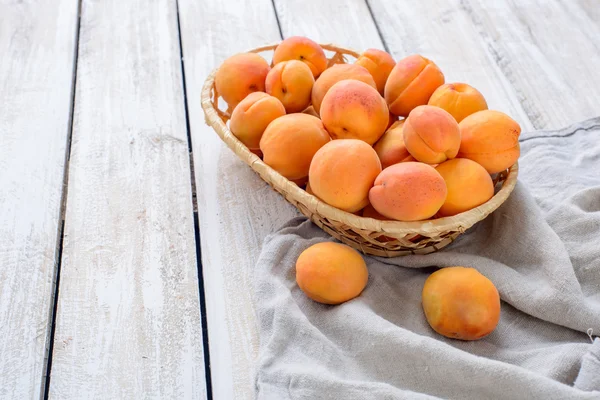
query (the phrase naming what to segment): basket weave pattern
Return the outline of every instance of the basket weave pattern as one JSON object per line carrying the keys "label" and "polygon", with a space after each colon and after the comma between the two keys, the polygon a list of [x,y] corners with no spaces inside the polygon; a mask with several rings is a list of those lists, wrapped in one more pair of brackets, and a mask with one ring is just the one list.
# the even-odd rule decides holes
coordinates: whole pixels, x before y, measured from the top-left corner
{"label": "basket weave pattern", "polygon": [[[226,124],[230,117],[231,110],[224,111],[219,108],[219,95],[216,91],[214,82],[217,69],[206,78],[201,95],[201,104],[205,114],[205,120],[236,155],[253,169],[265,181],[301,212],[327,233],[339,240],[366,254],[389,257],[411,254],[427,254],[443,248],[476,223],[482,220],[499,207],[509,196],[517,182],[518,164],[514,165],[509,169],[500,173],[495,177],[496,193],[492,199],[478,207],[455,216],[414,222],[384,221],[361,217],[335,208],[321,201],[281,175],[262,161],[257,155],[253,153],[231,133]],[[323,43],[322,48],[331,55],[329,59],[329,66],[338,63],[345,63],[348,56],[356,58],[360,55],[354,51]],[[275,50],[277,44],[254,49],[250,51],[257,53]]]}

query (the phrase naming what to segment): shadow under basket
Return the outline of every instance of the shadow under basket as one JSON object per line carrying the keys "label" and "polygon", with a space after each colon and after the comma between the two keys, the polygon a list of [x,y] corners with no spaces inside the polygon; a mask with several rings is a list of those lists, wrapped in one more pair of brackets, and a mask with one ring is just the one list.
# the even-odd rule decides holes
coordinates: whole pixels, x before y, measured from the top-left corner
{"label": "shadow under basket", "polygon": [[[230,116],[230,110],[226,111],[219,109],[219,97],[214,84],[217,68],[205,80],[201,96],[201,104],[205,114],[206,122],[238,157],[252,168],[265,181],[303,214],[331,236],[365,254],[386,257],[392,257],[413,254],[426,254],[434,252],[448,245],[461,234],[496,210],[510,195],[516,184],[518,172],[518,163],[494,176],[495,194],[489,201],[473,209],[454,216],[413,222],[384,221],[358,216],[328,205],[284,177],[263,162],[257,155],[253,153],[231,133],[226,124]],[[337,63],[346,63],[349,58],[356,58],[360,55],[354,51],[327,44],[320,44],[328,56],[330,66]],[[256,53],[271,53],[278,46],[276,44],[249,50]]]}

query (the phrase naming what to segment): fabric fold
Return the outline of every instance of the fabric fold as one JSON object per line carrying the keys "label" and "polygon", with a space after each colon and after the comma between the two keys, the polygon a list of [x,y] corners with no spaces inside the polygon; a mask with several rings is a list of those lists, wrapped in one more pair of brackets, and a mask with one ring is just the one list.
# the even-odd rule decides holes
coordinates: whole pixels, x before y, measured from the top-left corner
{"label": "fabric fold", "polygon": [[[266,239],[254,273],[254,294],[260,333],[260,345],[256,380],[257,398],[262,399],[301,399],[326,398],[339,399],[453,398],[470,399],[497,398],[600,399],[600,340],[590,341],[589,330],[595,337],[600,331],[600,117],[557,131],[523,133],[519,182],[510,198],[488,218],[475,226],[442,251],[422,256],[417,255],[393,258],[365,257],[369,270],[369,283],[360,297],[338,306],[327,306],[310,301],[296,285],[294,265],[299,254],[313,243],[334,240],[305,218],[296,218]],[[422,312],[420,295],[425,279],[438,268],[453,265],[474,266],[497,286],[502,300],[501,320],[494,332],[480,341],[467,342],[444,338],[430,328]]]}

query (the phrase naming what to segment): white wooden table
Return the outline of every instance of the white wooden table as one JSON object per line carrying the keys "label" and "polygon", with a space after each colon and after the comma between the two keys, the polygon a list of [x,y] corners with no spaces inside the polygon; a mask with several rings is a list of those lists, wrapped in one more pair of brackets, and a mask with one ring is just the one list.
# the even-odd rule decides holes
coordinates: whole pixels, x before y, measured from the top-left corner
{"label": "white wooden table", "polygon": [[252,297],[252,272],[264,237],[297,213],[230,152],[205,124],[199,100],[204,77],[229,55],[298,34],[360,50],[372,47],[388,49],[396,59],[417,52],[431,58],[442,68],[448,81],[467,81],[484,93],[491,108],[502,110],[515,117],[524,129],[555,128],[600,114],[600,2],[596,0],[559,1],[411,0],[145,0],[0,0],[0,399],[136,399],[141,398],[252,399],[254,366],[259,340]]}

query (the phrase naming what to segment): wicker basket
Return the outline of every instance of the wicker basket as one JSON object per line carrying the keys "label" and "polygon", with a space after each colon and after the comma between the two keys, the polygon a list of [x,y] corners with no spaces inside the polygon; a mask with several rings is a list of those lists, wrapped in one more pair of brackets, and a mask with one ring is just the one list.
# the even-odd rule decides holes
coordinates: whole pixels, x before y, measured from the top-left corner
{"label": "wicker basket", "polygon": [[[219,108],[219,96],[214,87],[215,69],[206,79],[201,96],[201,102],[207,124],[213,128],[220,137],[234,153],[288,201],[317,225],[335,238],[366,254],[387,257],[391,257],[412,254],[427,254],[438,250],[448,245],[463,232],[485,218],[502,204],[509,196],[517,182],[518,168],[517,164],[495,176],[496,193],[492,199],[480,206],[455,216],[415,222],[383,221],[358,216],[335,208],[321,201],[281,175],[263,162],[233,135],[226,125],[231,110],[224,111]],[[346,62],[346,56],[359,57],[357,52],[328,44],[322,44],[323,49],[329,54],[329,65]],[[258,53],[274,50],[277,44],[254,49],[249,51]]]}

